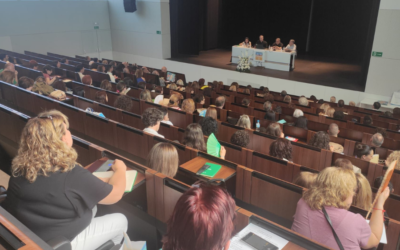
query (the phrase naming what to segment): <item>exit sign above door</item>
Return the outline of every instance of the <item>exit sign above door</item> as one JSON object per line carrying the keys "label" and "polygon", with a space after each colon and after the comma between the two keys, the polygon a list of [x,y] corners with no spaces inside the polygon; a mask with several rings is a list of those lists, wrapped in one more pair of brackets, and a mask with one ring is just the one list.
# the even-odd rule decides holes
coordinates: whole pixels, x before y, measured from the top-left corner
{"label": "exit sign above door", "polygon": [[384,52],[379,52],[373,51],[372,54],[372,56],[377,57],[382,57],[383,53]]}

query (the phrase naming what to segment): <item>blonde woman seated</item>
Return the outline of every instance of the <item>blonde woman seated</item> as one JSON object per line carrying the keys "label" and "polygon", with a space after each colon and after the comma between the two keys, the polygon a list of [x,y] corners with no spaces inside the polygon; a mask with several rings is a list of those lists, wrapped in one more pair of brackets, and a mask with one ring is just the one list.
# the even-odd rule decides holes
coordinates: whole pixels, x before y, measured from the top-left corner
{"label": "blonde woman seated", "polygon": [[218,120],[217,117],[218,116],[217,111],[215,108],[209,107],[208,109],[207,107],[206,115],[204,116],[208,117],[212,117],[214,120]]}
{"label": "blonde woman seated", "polygon": [[140,94],[140,100],[143,100],[147,102],[152,102],[151,94],[150,91],[145,89],[146,90],[142,90]]}
{"label": "blonde woman seated", "polygon": [[323,110],[318,114],[321,115],[326,115],[328,110],[330,107],[331,106],[327,103],[323,103],[319,108]]}
{"label": "blonde woman seated", "polygon": [[326,210],[334,229],[344,249],[369,249],[377,246],[381,238],[383,229],[383,211],[385,202],[389,195],[389,188],[386,188],[378,198],[376,205],[372,211],[369,225],[363,216],[348,211],[353,201],[353,197],[357,191],[357,181],[354,173],[350,170],[333,167],[328,167],[320,172],[311,188],[305,191],[302,198],[298,202],[293,224],[291,229],[332,249],[339,249],[338,245],[322,210]]}
{"label": "blonde woman seated", "polygon": [[170,99],[169,100],[168,107],[178,110],[182,110],[181,109],[179,106],[180,98],[176,95],[171,95]]}
{"label": "blonde woman seated", "polygon": [[251,129],[251,124],[250,119],[248,115],[241,115],[236,125],[237,126],[242,127],[247,129]]}
{"label": "blonde woman seated", "polygon": [[185,91],[184,83],[183,80],[180,79],[176,81],[177,89],[177,90],[181,91]]}
{"label": "blonde woman seated", "polygon": [[148,167],[169,177],[173,178],[176,174],[178,170],[179,164],[179,158],[178,153],[175,147],[171,144],[162,142],[154,145],[149,154],[147,158],[147,167]]}
{"label": "blonde woman seated", "polygon": [[400,170],[400,151],[393,151],[388,157],[386,161],[385,162],[386,166],[389,166],[393,161],[397,160],[397,163],[395,167],[398,170]]}
{"label": "blonde woman seated", "polygon": [[59,111],[54,110],[42,113],[28,121],[22,132],[17,156],[13,160],[10,180],[6,198],[1,207],[5,209],[46,242],[61,236],[71,241],[72,250],[83,249],[81,250],[96,249],[111,239],[116,244],[120,244],[127,229],[127,220],[125,216],[117,213],[96,217],[97,204],[110,205],[119,201],[124,193],[126,177],[126,166],[121,160],[115,160],[111,168],[114,172],[113,176],[107,181],[98,178],[77,163],[77,153],[73,147],[73,141],[69,127],[68,118]]}
{"label": "blonde woman seated", "polygon": [[356,173],[357,183],[357,193],[353,199],[353,205],[367,211],[371,208],[372,204],[372,190],[369,182],[366,178],[362,173]]}
{"label": "blonde woman seated", "polygon": [[167,88],[174,90],[178,90],[178,88],[176,84],[174,83],[170,83],[172,84],[167,85]]}
{"label": "blonde woman seated", "polygon": [[229,89],[229,91],[231,91],[236,92],[237,90],[237,89],[236,85],[231,85]]}
{"label": "blonde woman seated", "polygon": [[193,99],[188,98],[190,99],[187,99],[183,100],[182,105],[182,111],[187,112],[185,113],[193,114],[193,113],[195,110],[195,104],[193,100]]}
{"label": "blonde woman seated", "polygon": [[334,115],[335,109],[331,107],[329,108],[328,108],[326,113],[325,116],[333,118],[333,113]]}

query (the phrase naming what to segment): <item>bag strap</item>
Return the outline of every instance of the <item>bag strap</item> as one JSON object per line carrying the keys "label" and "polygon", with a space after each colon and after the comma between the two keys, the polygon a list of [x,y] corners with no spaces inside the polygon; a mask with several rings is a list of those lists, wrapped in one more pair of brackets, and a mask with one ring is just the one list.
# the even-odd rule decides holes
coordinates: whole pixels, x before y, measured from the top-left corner
{"label": "bag strap", "polygon": [[327,220],[330,227],[337,243],[340,249],[340,250],[344,250],[344,248],[342,244],[333,227],[329,216],[326,211],[324,207],[322,207],[322,210],[325,216],[326,220]]}

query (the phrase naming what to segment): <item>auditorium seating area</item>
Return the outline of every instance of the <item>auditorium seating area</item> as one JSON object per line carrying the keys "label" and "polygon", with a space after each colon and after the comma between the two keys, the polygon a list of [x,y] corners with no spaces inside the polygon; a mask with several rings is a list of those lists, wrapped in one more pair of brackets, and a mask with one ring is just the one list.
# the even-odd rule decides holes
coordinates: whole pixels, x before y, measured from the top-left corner
{"label": "auditorium seating area", "polygon": [[[332,107],[345,113],[343,120],[321,115],[320,103],[309,100],[309,106],[300,106],[299,97],[290,93],[291,103],[284,102],[280,92],[268,91],[274,97],[272,109],[281,108],[281,113],[275,112],[275,121],[264,119],[266,112],[264,108],[264,90],[252,88],[249,94],[244,93],[247,86],[239,86],[237,91],[229,91],[231,83],[218,84],[218,79],[195,80],[201,88],[186,87],[185,92],[163,87],[164,98],[168,98],[173,92],[180,93],[185,100],[202,93],[205,99],[204,104],[196,104],[197,109],[215,107],[218,97],[225,96],[225,106],[217,110],[218,126],[217,139],[226,150],[226,158],[222,159],[181,144],[188,124],[198,123],[202,118],[197,111],[192,114],[168,107],[168,116],[173,125],[161,123],[159,132],[165,139],[143,132],[142,114],[149,108],[160,108],[161,105],[139,99],[143,88],[154,90],[160,83],[158,75],[145,73],[146,84],[138,84],[135,74],[113,71],[118,77],[115,83],[111,81],[112,89],[106,91],[108,100],[104,105],[95,101],[96,93],[101,90],[100,85],[103,80],[111,80],[108,74],[89,70],[89,60],[82,56],[71,57],[53,53],[41,54],[27,51],[23,54],[0,49],[0,54],[7,54],[22,63],[15,66],[19,77],[25,76],[34,79],[43,75],[41,69],[55,60],[68,59],[69,64],[63,64],[52,73],[62,79],[69,90],[83,89],[83,96],[68,93],[62,102],[0,80],[0,144],[10,157],[16,156],[21,132],[29,118],[47,110],[59,110],[68,117],[75,148],[78,153],[78,163],[89,169],[94,169],[109,159],[122,159],[129,169],[137,170],[138,174],[133,191],[125,195],[120,202],[111,206],[99,206],[99,213],[122,212],[129,220],[128,234],[132,240],[147,240],[147,249],[161,249],[161,237],[166,231],[166,224],[179,198],[187,190],[198,180],[208,179],[195,174],[206,161],[223,165],[217,177],[224,180],[237,205],[237,216],[235,222],[235,233],[239,231],[252,221],[265,224],[291,243],[283,249],[323,249],[327,248],[290,230],[297,203],[306,189],[293,183],[301,172],[318,173],[327,167],[334,165],[337,158],[349,159],[353,165],[358,167],[373,188],[376,178],[384,175],[387,168],[384,162],[392,152],[400,150],[400,113],[388,117],[378,110],[371,110],[349,105],[338,107],[337,103],[324,101]],[[388,244],[380,244],[377,249],[391,250],[398,249],[400,232],[400,169],[396,169],[391,180],[394,189],[384,206],[389,216],[384,218]],[[153,146],[160,142],[168,142],[176,147],[179,157],[179,171],[173,179],[146,167],[146,158]],[[292,162],[270,156],[270,145],[278,138],[261,131],[256,126],[258,120],[262,128],[267,128],[270,124],[281,120],[286,120],[278,125],[286,136],[297,138],[297,142],[292,141]],[[379,163],[373,163],[353,156],[357,143],[370,144],[371,138],[378,130],[386,132],[383,145],[374,148],[379,157]],[[337,123],[340,131],[337,137],[330,136],[330,141],[343,146],[343,154],[311,146],[309,142],[318,131],[328,131],[330,123]],[[116,92],[116,82],[128,77],[134,82],[127,94],[133,103],[132,109],[128,111],[117,109],[114,104],[120,94]],[[242,129],[249,134],[250,142],[246,148],[231,144],[231,136]],[[294,126],[298,118],[293,116],[295,109],[300,109],[308,120],[307,129]],[[83,84],[74,67],[80,64],[85,67],[84,75],[90,75],[94,85]],[[250,117],[251,129],[236,126],[237,120],[243,115]],[[184,72],[172,72],[186,85],[191,86],[194,81],[187,81]],[[350,211],[366,216],[368,212],[352,205]],[[39,62],[39,70],[34,70],[27,67],[30,60]],[[86,112],[87,107],[104,114],[105,118]],[[372,117],[373,125],[364,125],[364,119],[367,115]],[[165,72],[146,66],[150,72],[158,71],[161,77],[166,77]],[[204,85],[212,89],[209,96],[205,96]],[[243,98],[251,101],[249,106],[242,106]],[[10,175],[9,166],[2,166],[2,170]],[[0,69],[5,67],[6,62],[0,60]],[[6,217],[0,210],[0,222]],[[13,232],[12,228],[3,223],[4,227]],[[152,92],[153,100],[156,93]]]}

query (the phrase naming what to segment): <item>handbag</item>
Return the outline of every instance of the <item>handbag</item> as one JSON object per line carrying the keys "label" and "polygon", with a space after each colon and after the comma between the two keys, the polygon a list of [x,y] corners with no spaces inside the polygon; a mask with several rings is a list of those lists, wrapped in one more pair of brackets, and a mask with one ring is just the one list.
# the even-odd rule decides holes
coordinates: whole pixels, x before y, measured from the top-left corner
{"label": "handbag", "polygon": [[52,92],[51,92],[49,96],[59,101],[65,100],[66,99],[66,95],[65,92],[64,92],[60,90],[56,90]]}
{"label": "handbag", "polygon": [[344,248],[342,244],[333,227],[329,216],[326,211],[324,207],[322,207],[322,210],[325,216],[326,220],[327,220],[330,227],[337,243],[340,249],[340,250],[344,250]]}

